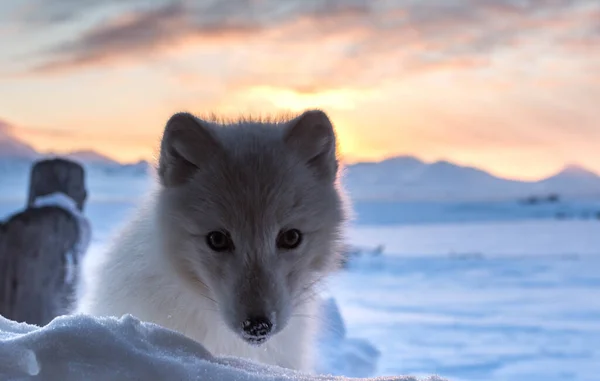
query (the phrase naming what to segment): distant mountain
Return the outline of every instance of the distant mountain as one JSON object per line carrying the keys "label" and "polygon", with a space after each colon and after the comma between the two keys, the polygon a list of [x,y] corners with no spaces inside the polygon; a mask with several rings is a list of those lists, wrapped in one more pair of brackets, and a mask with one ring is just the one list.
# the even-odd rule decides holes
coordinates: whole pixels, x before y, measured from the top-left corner
{"label": "distant mountain", "polygon": [[563,170],[552,176],[537,183],[550,188],[571,188],[575,184],[580,186],[597,187],[600,183],[600,177],[595,173],[587,169],[577,165],[567,165]]}
{"label": "distant mountain", "polygon": [[101,171],[107,173],[142,174],[147,173],[150,168],[150,164],[145,161],[123,164],[107,156],[91,150],[82,150],[64,154],[60,153],[42,153],[37,151],[31,146],[20,139],[13,134],[11,126],[7,122],[0,120],[0,172],[6,173],[8,171],[23,171],[24,167],[29,167],[33,161],[46,157],[63,157],[78,162],[91,171]]}
{"label": "distant mountain", "polygon": [[121,164],[120,163],[106,156],[91,150],[82,150],[68,153],[62,156],[72,160],[88,164],[117,166]]}
{"label": "distant mountain", "polygon": [[[342,171],[344,185],[354,200],[394,200],[398,201],[425,200],[469,200],[544,197],[555,195],[565,197],[600,196],[600,176],[578,165],[569,165],[556,174],[540,181],[519,181],[501,178],[477,168],[459,165],[446,161],[426,162],[411,156],[398,156],[378,162],[365,162],[348,165]],[[11,128],[7,123],[0,120],[0,175],[11,171],[24,173],[33,160],[43,157],[62,156],[82,163],[90,173],[125,176],[144,176],[152,169],[148,162],[142,161],[137,163],[123,164],[109,157],[90,150],[79,151],[58,155],[38,152],[32,147],[11,134]]]}
{"label": "distant mountain", "polygon": [[526,182],[500,178],[476,168],[458,165],[445,161],[427,163],[412,157],[403,156],[374,163],[359,163],[348,165],[343,172],[343,182],[353,199],[394,200],[448,200],[499,199],[529,197],[529,196],[555,194],[568,197],[591,196],[600,196],[600,176],[579,166],[569,166],[555,175],[539,181]]}
{"label": "distant mountain", "polygon": [[39,156],[35,149],[21,140],[17,139],[12,135],[10,126],[7,122],[0,120],[0,159],[33,160]]}

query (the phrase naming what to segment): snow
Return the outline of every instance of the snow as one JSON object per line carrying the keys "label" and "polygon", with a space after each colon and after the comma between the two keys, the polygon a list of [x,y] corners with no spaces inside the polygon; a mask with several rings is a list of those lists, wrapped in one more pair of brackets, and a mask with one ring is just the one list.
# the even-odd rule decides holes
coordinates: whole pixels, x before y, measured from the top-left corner
{"label": "snow", "polygon": [[[63,381],[152,380],[255,381],[261,380],[336,381],[348,380],[342,377],[307,375],[276,367],[270,367],[240,359],[213,356],[201,345],[179,334],[149,323],[142,322],[129,315],[118,318],[94,318],[82,315],[58,317],[44,327],[16,323],[0,317],[0,380],[59,380]],[[381,377],[376,380],[415,381],[414,377]],[[442,379],[433,376],[432,381]]]}
{"label": "snow", "polygon": [[590,198],[566,199],[552,202],[547,200],[537,200],[533,203],[528,200],[450,202],[446,201],[412,202],[394,202],[377,200],[373,201],[354,201],[353,206],[361,225],[392,225],[447,224],[468,223],[472,225],[481,223],[498,222],[508,222],[538,220],[581,220],[600,219],[600,198]]}
{"label": "snow", "polygon": [[600,301],[597,296],[600,289],[600,255],[575,257],[547,256],[513,256],[453,257],[443,253],[437,255],[419,256],[387,255],[359,258],[349,264],[348,269],[330,281],[330,293],[335,296],[350,336],[369,339],[381,352],[376,375],[409,374],[422,375],[434,373],[455,381],[510,381],[519,380],[554,381],[597,381],[600,361]]}
{"label": "snow", "polygon": [[[600,287],[600,220],[517,220],[470,223],[422,223],[418,225],[364,225],[359,219],[348,231],[349,242],[358,247],[372,248],[381,244],[385,246],[383,254],[376,256],[367,255],[353,259],[346,270],[333,277],[328,285],[327,294],[335,299],[344,323],[343,331],[333,322],[341,317],[333,309],[328,312],[326,329],[319,341],[321,357],[320,372],[359,378],[372,370],[371,376],[406,374],[422,376],[437,374],[453,381],[511,381],[525,379],[535,381],[596,381],[600,352],[600,301],[597,297]],[[133,200],[90,202],[86,210],[94,225],[94,242],[88,256],[98,252],[132,210]],[[373,368],[358,365],[362,359],[372,360]],[[335,333],[345,336],[344,344],[336,344]],[[335,355],[344,354],[345,362]]]}
{"label": "snow", "polygon": [[368,340],[357,338],[348,338],[345,324],[338,307],[337,303],[334,298],[328,298],[323,304],[321,319],[325,324],[323,332],[319,335],[321,355],[318,360],[317,368],[317,372],[322,374],[351,375],[354,377],[366,377],[375,373],[380,353],[378,349]]}
{"label": "snow", "polygon": [[[386,247],[379,256],[364,255],[351,259],[346,269],[333,277],[323,292],[328,301],[324,306],[324,330],[319,336],[320,372],[349,377],[386,376],[409,374],[422,377],[436,373],[452,381],[597,381],[600,361],[600,271],[600,220],[581,217],[600,211],[599,200],[574,199],[555,204],[524,205],[517,202],[404,203],[376,201],[355,203],[358,218],[347,233],[350,243],[363,248]],[[94,228],[88,256],[98,253],[133,210],[135,204],[150,183],[147,178],[120,174],[102,175],[93,174],[87,177],[90,198],[84,211]],[[25,182],[19,186],[2,178],[0,182],[0,219],[24,205]],[[558,220],[551,217],[558,210],[571,215],[572,219]],[[21,364],[35,364],[26,360],[37,353],[22,351]]]}
{"label": "snow", "polygon": [[537,256],[591,256],[600,255],[600,221],[590,220],[559,221],[545,220],[527,220],[523,221],[510,221],[479,223],[418,225],[411,226],[397,225],[375,226],[364,225],[351,227],[347,234],[350,241],[355,245],[364,246],[371,245],[375,242],[384,245],[386,254],[397,256],[432,256],[445,255],[485,257],[506,256],[526,257]]}

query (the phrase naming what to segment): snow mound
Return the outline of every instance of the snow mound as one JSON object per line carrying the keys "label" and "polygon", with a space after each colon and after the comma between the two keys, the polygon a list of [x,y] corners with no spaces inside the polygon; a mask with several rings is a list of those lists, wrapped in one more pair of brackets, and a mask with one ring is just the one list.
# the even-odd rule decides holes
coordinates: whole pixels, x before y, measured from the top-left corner
{"label": "snow mound", "polygon": [[[83,315],[67,315],[56,318],[44,327],[40,327],[11,321],[0,316],[0,380],[86,381],[151,380],[256,381],[260,380],[281,381],[337,381],[350,380],[342,377],[307,375],[281,368],[267,366],[236,358],[212,356],[202,345],[179,334],[150,323],[142,322],[127,314],[121,318],[99,318]],[[415,377],[400,376],[362,379],[384,381],[417,381]],[[430,377],[429,381],[442,381],[436,377]]]}
{"label": "snow mound", "polygon": [[335,299],[329,298],[321,303],[322,317],[327,324],[323,324],[319,338],[319,348],[322,355],[317,362],[317,371],[320,373],[328,373],[336,375],[351,375],[361,377],[366,377],[375,373],[378,360],[381,354],[370,342],[364,339],[354,338],[348,338],[346,335],[346,327]]}

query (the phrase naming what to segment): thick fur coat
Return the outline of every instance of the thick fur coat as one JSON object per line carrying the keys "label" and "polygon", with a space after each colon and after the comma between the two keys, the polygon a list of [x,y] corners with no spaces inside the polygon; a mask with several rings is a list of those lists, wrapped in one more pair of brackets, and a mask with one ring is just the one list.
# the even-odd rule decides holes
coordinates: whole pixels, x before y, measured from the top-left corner
{"label": "thick fur coat", "polygon": [[[297,370],[310,371],[312,367],[313,336],[318,320],[315,298],[316,285],[337,266],[339,257],[341,231],[345,218],[344,198],[338,184],[337,145],[333,125],[323,111],[308,111],[294,118],[276,121],[242,120],[228,123],[201,119],[187,113],[174,114],[167,123],[161,144],[157,188],[141,205],[137,213],[122,230],[93,268],[83,288],[75,312],[101,316],[129,314],[177,331],[202,343],[212,354],[241,357]],[[263,316],[269,329],[256,331],[245,329],[249,318]]]}

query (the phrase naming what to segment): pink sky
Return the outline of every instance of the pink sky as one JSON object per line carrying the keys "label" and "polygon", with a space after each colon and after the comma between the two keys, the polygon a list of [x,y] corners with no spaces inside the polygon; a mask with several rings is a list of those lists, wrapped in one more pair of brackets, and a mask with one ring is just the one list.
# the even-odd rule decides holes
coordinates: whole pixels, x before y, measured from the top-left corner
{"label": "pink sky", "polygon": [[240,113],[275,113],[317,107],[327,111],[335,123],[346,160],[375,160],[394,155],[414,155],[427,160],[443,159],[480,167],[499,175],[530,179],[548,175],[568,163],[577,163],[600,172],[600,2],[593,0],[397,0],[224,0],[217,2],[172,1],[8,0],[0,3],[0,118],[11,124],[15,133],[41,150],[63,151],[90,148],[124,161],[153,158],[164,123],[175,111],[186,110],[200,115],[214,112],[234,116]]}

